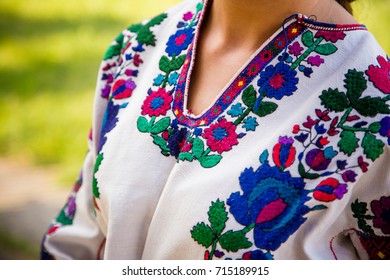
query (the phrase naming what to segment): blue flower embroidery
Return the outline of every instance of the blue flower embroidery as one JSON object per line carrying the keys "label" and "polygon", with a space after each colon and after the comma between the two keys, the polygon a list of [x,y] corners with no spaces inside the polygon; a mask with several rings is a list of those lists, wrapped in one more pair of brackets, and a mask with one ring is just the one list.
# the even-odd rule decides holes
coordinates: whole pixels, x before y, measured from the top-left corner
{"label": "blue flower embroidery", "polygon": [[257,119],[254,117],[250,117],[252,116],[248,117],[244,120],[244,123],[243,128],[247,129],[245,130],[248,131],[255,131],[257,126],[258,126]]}
{"label": "blue flower embroidery", "polygon": [[255,245],[259,248],[273,251],[279,248],[281,244],[287,240],[306,220],[303,216],[311,210],[304,203],[311,199],[308,196],[309,191],[304,189],[305,184],[302,178],[292,178],[289,172],[281,172],[278,167],[272,167],[266,162],[254,172],[253,168],[245,169],[240,178],[240,183],[243,193],[237,192],[231,194],[227,202],[230,207],[230,212],[239,223],[247,227],[254,227],[254,237]]}
{"label": "blue flower embroidery", "polygon": [[179,74],[177,72],[173,72],[169,77],[168,79],[168,83],[171,85],[176,85],[177,81],[179,77]]}
{"label": "blue flower embroidery", "polygon": [[243,113],[245,108],[240,104],[242,103],[238,103],[234,105],[233,105],[229,111],[226,113],[233,117],[237,117]]}
{"label": "blue flower embroidery", "polygon": [[161,74],[159,74],[154,80],[154,81],[153,85],[155,86],[159,86],[163,83],[164,79],[164,76]]}
{"label": "blue flower embroidery", "polygon": [[169,41],[168,39],[166,51],[170,57],[175,56],[176,56],[180,54],[183,50],[187,49],[187,48],[192,41],[194,37],[194,29],[192,28],[189,28],[185,29],[179,29],[174,35],[170,36]]}
{"label": "blue flower embroidery", "polygon": [[260,92],[265,92],[267,97],[272,98],[279,100],[285,96],[289,96],[293,94],[297,89],[296,85],[298,84],[299,79],[296,77],[297,73],[295,70],[291,70],[289,65],[282,62],[280,62],[274,66],[272,65],[267,66],[265,70],[261,74],[260,78],[258,81],[258,85],[260,88]]}

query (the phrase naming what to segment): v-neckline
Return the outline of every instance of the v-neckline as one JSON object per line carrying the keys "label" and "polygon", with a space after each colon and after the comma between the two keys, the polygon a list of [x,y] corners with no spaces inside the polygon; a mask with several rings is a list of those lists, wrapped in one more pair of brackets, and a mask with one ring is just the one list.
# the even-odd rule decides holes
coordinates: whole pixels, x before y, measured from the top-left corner
{"label": "v-neckline", "polygon": [[300,14],[293,15],[258,48],[234,75],[230,81],[225,86],[216,96],[209,106],[199,114],[195,115],[191,114],[188,107],[188,95],[191,78],[196,58],[196,54],[202,23],[204,20],[210,1],[205,1],[204,6],[197,24],[196,25],[194,38],[187,51],[186,57],[175,89],[174,94],[172,110],[179,123],[188,127],[197,127],[208,126],[222,115],[222,113],[228,109],[233,102],[251,83],[254,79],[268,64],[282,53],[288,45],[292,42],[308,28],[328,30],[330,29],[345,30],[364,29],[365,27],[359,24],[349,25],[339,25],[316,22]]}

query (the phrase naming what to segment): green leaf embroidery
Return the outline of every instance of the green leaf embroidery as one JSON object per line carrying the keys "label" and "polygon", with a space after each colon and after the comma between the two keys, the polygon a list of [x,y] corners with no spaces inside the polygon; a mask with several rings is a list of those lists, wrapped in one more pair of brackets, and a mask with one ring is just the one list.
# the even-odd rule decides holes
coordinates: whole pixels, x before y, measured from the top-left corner
{"label": "green leaf embroidery", "polygon": [[139,131],[145,133],[145,132],[149,132],[150,126],[149,121],[144,117],[140,116],[137,121],[137,127]]}
{"label": "green leaf embroidery", "polygon": [[353,104],[353,106],[358,112],[364,116],[375,117],[378,113],[385,114],[389,114],[390,110],[388,106],[385,101],[378,97],[373,98],[371,97],[365,97],[360,99]]}
{"label": "green leaf embroidery", "polygon": [[162,56],[159,62],[159,66],[160,70],[166,73],[169,73],[171,71],[170,66],[171,62],[169,58],[166,56]]}
{"label": "green leaf embroidery", "polygon": [[310,31],[306,31],[302,36],[302,40],[303,44],[307,47],[311,47],[314,43],[314,37],[312,32]]}
{"label": "green leaf embroidery", "polygon": [[179,56],[172,60],[170,68],[171,71],[175,71],[180,69],[184,63],[185,59],[186,59],[186,55],[182,55],[180,56]]}
{"label": "green leaf embroidery", "polygon": [[358,227],[365,232],[370,234],[374,233],[371,227],[367,224],[366,219],[370,219],[374,218],[365,214],[368,212],[367,203],[363,202],[359,202],[357,198],[351,205],[351,209],[353,213],[353,217],[358,219]]}
{"label": "green leaf embroidery", "polygon": [[151,30],[149,29],[155,25],[159,25],[167,16],[166,14],[160,14],[154,18],[149,21],[148,23],[144,24],[137,24],[129,27],[128,30],[132,32],[137,33],[137,35],[136,39],[139,43],[147,45],[155,46],[156,40],[155,36]]}
{"label": "green leaf embroidery", "polygon": [[[152,134],[153,139],[153,143],[157,145],[161,148],[162,152],[169,152],[170,151],[167,145],[166,139],[165,141],[162,137],[161,137],[157,135]],[[166,155],[164,153],[162,154]]]}
{"label": "green leaf embroidery", "polygon": [[121,45],[117,44],[113,44],[115,45],[111,45],[107,50],[105,54],[103,59],[106,60],[112,58],[112,57],[120,55]]}
{"label": "green leaf embroidery", "polygon": [[170,118],[168,117],[166,117],[156,122],[150,129],[150,133],[154,134],[158,134],[162,132],[168,128],[171,122]]}
{"label": "green leaf embroidery", "polygon": [[358,217],[359,216],[364,215],[366,214],[368,210],[367,207],[367,203],[363,202],[359,202],[357,198],[351,205],[351,209],[354,214],[354,217]]}
{"label": "green leaf embroidery", "polygon": [[347,95],[349,99],[352,103],[356,102],[361,96],[363,92],[367,89],[367,82],[365,78],[364,79],[364,74],[363,72],[359,72],[354,69],[355,70],[348,70],[348,73],[345,75],[346,79],[344,80],[345,84],[345,88],[347,88]]}
{"label": "green leaf embroidery", "polygon": [[350,131],[343,131],[340,135],[341,139],[338,143],[338,145],[341,151],[346,154],[350,156],[353,152],[354,153],[359,146],[358,144],[359,140],[356,136],[354,132]]}
{"label": "green leaf embroidery", "polygon": [[324,90],[320,96],[321,102],[322,100],[321,104],[325,106],[328,110],[337,112],[341,112],[350,107],[350,105],[347,98],[345,94],[341,92],[337,89],[332,90],[334,89],[329,88],[328,90]]}
{"label": "green leaf embroidery", "polygon": [[315,52],[322,55],[330,55],[334,53],[338,50],[336,46],[331,43],[327,43],[325,44],[319,45],[315,48]]}
{"label": "green leaf embroidery", "polygon": [[371,124],[370,125],[368,129],[373,133],[378,133],[380,130],[382,126],[381,125],[379,122],[375,122]]}
{"label": "green leaf embroidery", "polygon": [[226,223],[228,219],[228,214],[225,208],[225,206],[224,202],[223,202],[218,199],[216,202],[212,202],[208,212],[209,219],[211,226],[211,227],[214,232],[216,236],[219,236],[222,232],[225,227]]}
{"label": "green leaf embroidery", "polygon": [[372,228],[367,224],[366,220],[362,219],[358,219],[358,227],[363,231],[370,234],[374,234],[374,232]]}
{"label": "green leaf embroidery", "polygon": [[66,205],[61,211],[59,215],[57,216],[56,221],[62,224],[63,225],[71,225],[73,224],[73,220],[72,218],[67,216],[65,213],[65,208],[68,206]]}
{"label": "green leaf embroidery", "polygon": [[104,154],[102,153],[100,153],[97,158],[95,163],[93,175],[93,179],[92,188],[94,197],[99,198],[100,196],[99,190],[98,187],[98,183],[95,175],[97,171],[98,171],[101,164],[104,158]]}
{"label": "green leaf embroidery", "polygon": [[242,99],[245,105],[249,107],[249,108],[253,108],[256,102],[257,96],[256,92],[253,86],[251,85],[244,90]]}
{"label": "green leaf embroidery", "polygon": [[166,17],[167,19],[167,14],[163,13],[163,14],[158,15],[150,20],[146,25],[146,26],[150,27],[161,24],[164,20]]}
{"label": "green leaf embroidery", "polygon": [[130,31],[134,33],[138,33],[139,31],[143,26],[143,25],[139,23],[137,24],[132,25],[127,29]]}
{"label": "green leaf embroidery", "polygon": [[384,143],[376,138],[375,136],[370,133],[366,133],[364,137],[362,142],[362,146],[367,157],[368,158],[374,161],[383,153]]}
{"label": "green leaf embroidery", "polygon": [[203,154],[204,152],[204,144],[202,140],[198,138],[195,138],[193,142],[192,151],[193,154],[195,158],[199,159]]}
{"label": "green leaf embroidery", "polygon": [[221,155],[211,155],[207,156],[201,156],[203,157],[199,158],[199,161],[202,167],[206,168],[210,168],[215,166],[221,161],[222,157]]}
{"label": "green leaf embroidery", "polygon": [[202,221],[200,224],[199,222],[196,226],[195,225],[191,231],[191,235],[193,239],[201,245],[207,248],[211,246],[215,238],[212,229],[207,225],[205,225]]}
{"label": "green leaf embroidery", "polygon": [[319,178],[321,176],[319,175],[314,173],[310,173],[306,172],[304,167],[302,163],[300,162],[298,166],[298,170],[300,175],[301,175],[301,177],[312,180],[315,179]]}
{"label": "green leaf embroidery", "polygon": [[259,108],[257,110],[253,110],[254,113],[260,117],[264,117],[265,116],[273,113],[278,107],[278,105],[272,102],[268,102],[262,101],[260,104]]}
{"label": "green leaf embroidery", "polygon": [[178,159],[184,161],[188,161],[192,162],[194,160],[194,156],[191,153],[187,152],[182,152],[178,155]]}
{"label": "green leaf embroidery", "polygon": [[219,242],[222,248],[228,251],[236,252],[241,249],[251,248],[252,244],[246,237],[245,235],[246,234],[241,231],[237,231],[235,232],[231,230],[230,230],[220,236]]}

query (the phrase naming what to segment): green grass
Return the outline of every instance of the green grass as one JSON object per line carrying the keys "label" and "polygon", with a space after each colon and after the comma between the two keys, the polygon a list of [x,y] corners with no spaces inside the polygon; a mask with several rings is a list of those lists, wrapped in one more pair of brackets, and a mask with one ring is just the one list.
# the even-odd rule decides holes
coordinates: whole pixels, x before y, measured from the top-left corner
{"label": "green grass", "polygon": [[83,0],[51,1],[29,0],[1,0],[0,6],[0,156],[21,157],[26,158],[33,163],[41,165],[61,164],[62,179],[70,183],[77,175],[87,148],[87,138],[90,127],[94,89],[98,68],[106,48],[119,32],[131,24],[155,15],[174,5],[179,0],[166,0],[162,1],[148,0],[139,1],[129,0]]}
{"label": "green grass", "polygon": [[[50,1],[34,0],[0,0],[0,156],[23,157],[36,164],[43,165],[61,164],[63,177],[69,183],[76,176],[81,165],[86,149],[86,141],[90,126],[92,100],[98,67],[106,48],[119,32],[130,24],[152,16],[181,1],[178,0],[70,0],[64,1],[54,0]],[[374,1],[359,0],[357,16],[377,37],[389,54],[390,50],[390,39],[388,35],[390,24],[390,0]]]}

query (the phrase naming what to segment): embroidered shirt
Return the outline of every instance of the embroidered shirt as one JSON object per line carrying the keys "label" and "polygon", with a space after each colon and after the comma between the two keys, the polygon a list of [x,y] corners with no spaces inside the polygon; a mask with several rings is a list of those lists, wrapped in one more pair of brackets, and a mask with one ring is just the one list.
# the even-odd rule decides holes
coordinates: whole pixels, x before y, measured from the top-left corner
{"label": "embroidered shirt", "polygon": [[295,15],[258,49],[222,91],[212,105],[199,115],[192,115],[187,108],[187,92],[196,55],[197,39],[208,2],[189,0],[152,19],[130,27],[122,32],[110,46],[101,65],[94,107],[94,117],[89,149],[81,175],[63,209],[50,226],[42,245],[42,257],[64,259],[331,259],[390,259],[390,108],[390,60],[363,25],[340,25],[320,23],[301,15]]}

